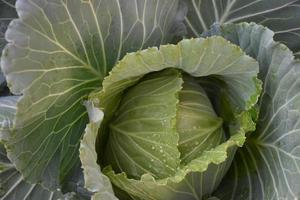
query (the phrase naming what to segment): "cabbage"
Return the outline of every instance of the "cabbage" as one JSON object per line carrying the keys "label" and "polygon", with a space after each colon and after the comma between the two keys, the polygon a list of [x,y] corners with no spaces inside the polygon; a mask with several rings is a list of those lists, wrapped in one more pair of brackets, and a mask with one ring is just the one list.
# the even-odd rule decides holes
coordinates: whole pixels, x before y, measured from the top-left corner
{"label": "cabbage", "polygon": [[209,1],[193,0],[1,0],[0,5],[0,48],[3,52],[1,57],[0,86],[0,199],[83,199],[126,200],[259,199],[298,199],[300,194],[299,119],[300,96],[299,67],[300,3],[293,0],[234,0]]}

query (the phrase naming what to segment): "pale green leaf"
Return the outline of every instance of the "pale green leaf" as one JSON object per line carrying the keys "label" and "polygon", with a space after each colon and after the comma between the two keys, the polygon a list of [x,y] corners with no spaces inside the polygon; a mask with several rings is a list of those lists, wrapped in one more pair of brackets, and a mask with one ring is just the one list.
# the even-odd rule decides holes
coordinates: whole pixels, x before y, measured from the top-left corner
{"label": "pale green leaf", "polygon": [[109,177],[113,184],[130,194],[133,199],[171,200],[176,199],[191,200],[204,198],[211,194],[219,184],[229,167],[233,157],[238,143],[243,143],[245,138],[243,137],[244,131],[238,133],[232,137],[228,141],[217,147],[206,151],[187,165],[184,166],[176,171],[175,175],[171,175],[170,177],[163,179],[155,180],[154,177],[147,174],[143,175],[140,180],[131,179],[124,173],[117,174],[110,168],[105,168],[104,173]]}
{"label": "pale green leaf", "polygon": [[93,193],[92,199],[97,200],[118,200],[114,195],[110,181],[101,171],[100,167],[96,161],[97,161],[96,143],[97,133],[103,118],[103,112],[94,106],[92,100],[85,103],[89,114],[90,122],[85,129],[85,133],[81,142],[80,147],[80,156],[83,168],[84,169],[85,185],[86,188]]}
{"label": "pale green leaf", "polygon": [[184,74],[183,79],[183,84],[182,88],[179,93],[179,102],[177,112],[177,130],[179,134],[179,138],[178,149],[180,150],[182,163],[187,164],[191,161],[198,157],[203,151],[211,149],[225,141],[225,135],[222,127],[223,125],[223,119],[217,116],[211,103],[205,91],[197,81],[193,78]]}
{"label": "pale green leaf", "polygon": [[17,106],[17,112],[13,132],[6,143],[8,156],[29,182],[43,181],[44,185],[55,188],[58,184],[64,182],[75,166],[79,165],[78,149],[81,136],[88,121],[86,110],[82,104],[83,99],[92,91],[100,89],[103,78],[119,59],[126,53],[150,46],[154,46],[171,41],[175,33],[172,35],[174,20],[179,21],[176,16],[178,5],[178,0],[137,1],[133,0],[55,0],[51,1],[41,0],[20,0],[15,4],[20,19],[13,20],[6,34],[6,38],[9,43],[4,51],[1,64],[12,93],[23,94]]}
{"label": "pale green leaf", "polygon": [[138,179],[144,174],[150,174],[157,178],[164,178],[174,174],[180,163],[180,153],[177,147],[179,140],[179,136],[176,128],[177,120],[177,106],[179,102],[178,93],[181,89],[183,80],[179,71],[175,70],[167,70],[147,75],[137,84],[128,90],[123,96],[118,108],[109,124],[109,135],[105,151],[105,165],[111,165],[116,172],[126,172],[127,176]]}
{"label": "pale green leaf", "polygon": [[299,127],[300,111],[300,95],[299,91],[300,85],[300,61],[293,58],[293,53],[285,46],[272,40],[274,33],[270,30],[262,26],[254,24],[241,23],[236,25],[230,24],[219,27],[217,32],[234,43],[239,45],[245,52],[258,60],[260,67],[260,72],[259,76],[264,83],[262,95],[259,104],[259,115],[256,131],[250,134],[244,147],[238,151],[235,158],[232,166],[228,174],[224,179],[215,195],[224,200],[233,199],[296,199],[300,198],[300,135]]}
{"label": "pale green leaf", "polygon": [[181,0],[186,3],[188,7],[188,14],[185,21],[187,26],[189,36],[200,36],[205,31],[209,30],[210,26],[215,23],[223,24],[229,22],[233,23],[240,22],[254,22],[268,27],[275,32],[275,40],[285,43],[290,48],[294,51],[295,55],[299,56],[300,50],[300,28],[299,24],[300,18],[300,0]]}

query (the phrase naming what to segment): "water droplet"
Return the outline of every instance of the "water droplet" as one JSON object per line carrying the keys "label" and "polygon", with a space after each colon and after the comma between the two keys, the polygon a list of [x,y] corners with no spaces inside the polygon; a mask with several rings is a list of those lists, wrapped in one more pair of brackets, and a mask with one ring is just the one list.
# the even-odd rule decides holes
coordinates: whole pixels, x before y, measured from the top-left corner
{"label": "water droplet", "polygon": [[153,150],[155,150],[155,147],[153,146],[150,148]]}
{"label": "water droplet", "polygon": [[163,150],[161,148],[160,153],[163,153]]}
{"label": "water droplet", "polygon": [[151,162],[154,162],[154,159],[151,159]]}
{"label": "water droplet", "polygon": [[162,149],[162,146],[159,146],[160,149]]}

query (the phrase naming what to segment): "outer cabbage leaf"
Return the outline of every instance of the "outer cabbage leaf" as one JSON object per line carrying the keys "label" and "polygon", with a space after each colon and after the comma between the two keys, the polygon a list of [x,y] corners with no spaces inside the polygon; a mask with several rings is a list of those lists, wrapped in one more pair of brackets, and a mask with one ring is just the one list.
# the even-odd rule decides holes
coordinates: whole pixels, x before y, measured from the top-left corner
{"label": "outer cabbage leaf", "polygon": [[[21,174],[16,170],[14,166],[7,157],[6,152],[4,145],[0,142],[0,196],[1,200],[30,199],[34,200],[47,199],[51,199],[55,200],[59,198],[63,198],[63,195],[59,191],[51,192],[47,190],[36,184],[32,185],[25,182]],[[0,98],[0,139],[6,138],[9,131],[12,126],[16,110],[16,103],[20,97],[13,96],[9,97],[4,97]]]}
{"label": "outer cabbage leaf", "polygon": [[293,54],[287,47],[279,43],[273,41],[274,32],[262,26],[254,24],[243,23],[238,25],[230,24],[214,28],[214,34],[222,35],[227,39],[240,46],[245,52],[258,60],[260,67],[260,72],[259,77],[264,83],[262,95],[259,104],[260,111],[256,131],[250,134],[243,148],[239,149],[233,162],[231,169],[214,195],[222,199],[296,199],[300,198],[300,131],[299,127],[300,111],[300,61],[294,59]]}
{"label": "outer cabbage leaf", "polygon": [[[251,120],[245,112],[249,109],[257,102],[260,91],[260,83],[256,78],[258,71],[258,65],[253,59],[245,55],[238,47],[231,44],[222,38],[216,37],[207,39],[199,38],[200,39],[184,40],[177,45],[170,45],[160,46],[160,49],[152,48],[128,55],[113,68],[109,76],[105,78],[103,85],[103,89],[98,93],[91,95],[91,99],[95,102],[96,107],[100,108],[104,113],[104,119],[100,127],[100,130],[93,134],[98,136],[96,146],[98,149],[98,163],[100,163],[104,156],[101,147],[105,146],[106,137],[107,137],[105,129],[107,123],[113,115],[118,105],[124,90],[138,82],[144,75],[151,72],[160,71],[167,68],[177,68],[182,70],[194,77],[205,77],[211,75],[218,75],[218,79],[228,83],[222,89],[227,96],[223,96],[230,104],[236,120],[233,120],[229,127],[231,135],[230,139],[215,148],[205,151],[197,158],[186,165],[178,169],[175,174],[163,179],[157,180],[149,174],[144,174],[140,180],[127,178],[126,173],[120,173],[116,174],[109,166],[101,171],[108,176],[115,186],[129,193],[132,199],[200,199],[205,196],[211,194],[218,185],[229,166],[236,150],[237,146],[242,146],[245,139],[245,132],[254,128]],[[88,170],[88,165],[83,164],[83,168]],[[103,176],[99,169],[98,176]],[[152,139],[151,134],[148,139]],[[81,156],[81,160],[86,159]],[[154,151],[152,148],[148,151]],[[96,141],[95,137],[92,141]]]}
{"label": "outer cabbage leaf", "polygon": [[[16,0],[0,0],[0,52],[2,52],[3,49],[6,43],[5,38],[5,32],[10,21],[17,17],[17,14],[15,10],[15,4]],[[1,53],[0,54],[1,56]]]}
{"label": "outer cabbage leaf", "polygon": [[[0,0],[0,56],[1,58],[2,50],[6,43],[4,35],[8,25],[11,20],[17,17],[17,16],[14,5],[15,5],[15,0]],[[7,93],[6,83],[5,78],[0,68],[0,96],[6,95]]]}
{"label": "outer cabbage leaf", "polygon": [[10,130],[13,126],[13,121],[15,116],[16,110],[16,105],[20,97],[16,96],[10,96],[8,97],[1,97],[0,100],[0,141],[5,140],[9,137],[9,132]]}
{"label": "outer cabbage leaf", "polygon": [[[177,0],[160,0],[156,1],[128,0],[55,0],[51,1],[41,0],[17,0],[16,8],[20,18],[12,21],[6,33],[6,38],[9,42],[4,51],[1,64],[11,90],[15,94],[23,94],[17,106],[16,118],[13,131],[6,142],[8,156],[28,182],[43,181],[45,186],[55,188],[60,183],[64,182],[75,166],[79,165],[78,151],[80,139],[84,131],[85,126],[88,120],[86,111],[81,101],[92,91],[99,89],[103,78],[114,65],[126,52],[135,51],[142,48],[168,42],[176,33],[172,27],[175,19],[180,19],[176,16],[178,5]],[[168,34],[172,30],[174,34]]]}
{"label": "outer cabbage leaf", "polygon": [[285,44],[294,51],[295,55],[300,56],[300,31],[299,23],[300,19],[300,0],[181,0],[188,5],[189,11],[186,20],[189,36],[200,36],[202,32],[207,31],[213,23],[218,23],[223,24],[229,22],[255,22],[268,27],[275,32],[274,39]]}
{"label": "outer cabbage leaf", "polygon": [[[24,181],[22,175],[16,170],[14,166],[9,160],[6,155],[5,146],[0,143],[0,196],[1,200],[27,200],[25,199],[36,200],[45,199],[50,200],[65,199],[61,192],[57,191],[53,191],[51,192],[45,189],[41,186],[37,184],[30,184]],[[64,197],[71,197],[71,194]]]}

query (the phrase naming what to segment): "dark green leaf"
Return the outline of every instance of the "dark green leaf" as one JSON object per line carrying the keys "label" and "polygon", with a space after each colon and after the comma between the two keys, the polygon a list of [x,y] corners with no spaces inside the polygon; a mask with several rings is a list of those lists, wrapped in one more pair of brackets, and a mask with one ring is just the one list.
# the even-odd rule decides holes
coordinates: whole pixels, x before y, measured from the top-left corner
{"label": "dark green leaf", "polygon": [[[17,14],[15,8],[15,4],[16,0],[0,0],[0,52],[2,52],[3,49],[6,43],[5,38],[5,34],[8,24],[9,26],[10,21],[17,17]],[[1,56],[1,53],[0,54]]]}
{"label": "dark green leaf", "polygon": [[58,191],[54,192],[50,192],[46,190],[39,185],[35,184],[33,185],[26,183],[23,179],[22,175],[16,170],[14,166],[7,157],[6,152],[4,146],[1,142],[1,140],[6,138],[12,125],[16,110],[16,104],[19,98],[20,97],[13,96],[11,97],[1,97],[0,100],[0,196],[1,200],[21,200],[25,199],[36,200],[44,199],[55,200],[64,196]]}
{"label": "dark green leaf", "polygon": [[[5,34],[7,27],[11,20],[17,17],[17,14],[15,8],[15,1],[17,0],[0,0],[0,59],[1,57],[2,51],[6,43],[5,38]],[[8,91],[7,91],[5,78],[0,68],[0,96],[3,96],[8,94]],[[1,63],[0,65],[1,67]]]}
{"label": "dark green leaf", "polygon": [[125,53],[171,41],[174,35],[169,33],[173,27],[175,17],[177,13],[178,4],[177,0],[139,1],[133,0],[55,0],[51,1],[39,0],[17,0],[16,7],[20,19],[14,20],[7,31],[6,38],[9,42],[4,52],[2,63],[2,68],[12,92],[18,94],[24,94],[18,103],[15,123],[13,131],[6,143],[8,156],[28,181],[34,183],[41,180],[45,186],[55,188],[59,183],[63,183],[73,169],[79,162],[78,151],[80,139],[83,133],[85,126],[88,121],[86,111],[82,104],[83,99],[92,91],[100,89],[102,80],[113,66]]}
{"label": "dark green leaf", "polygon": [[275,40],[285,43],[290,48],[294,51],[295,55],[300,56],[300,2],[299,0],[181,0],[188,5],[188,15],[186,19],[186,23],[188,30],[189,36],[200,36],[203,32],[208,30],[212,24],[217,23],[222,24],[230,22],[254,22],[268,27],[275,32]]}
{"label": "dark green leaf", "polygon": [[63,195],[59,191],[51,192],[45,189],[41,186],[37,184],[32,184],[26,183],[23,179],[22,175],[15,169],[13,164],[8,160],[4,146],[0,142],[0,196],[1,200],[42,200],[40,199],[47,200],[51,200],[64,199]]}

